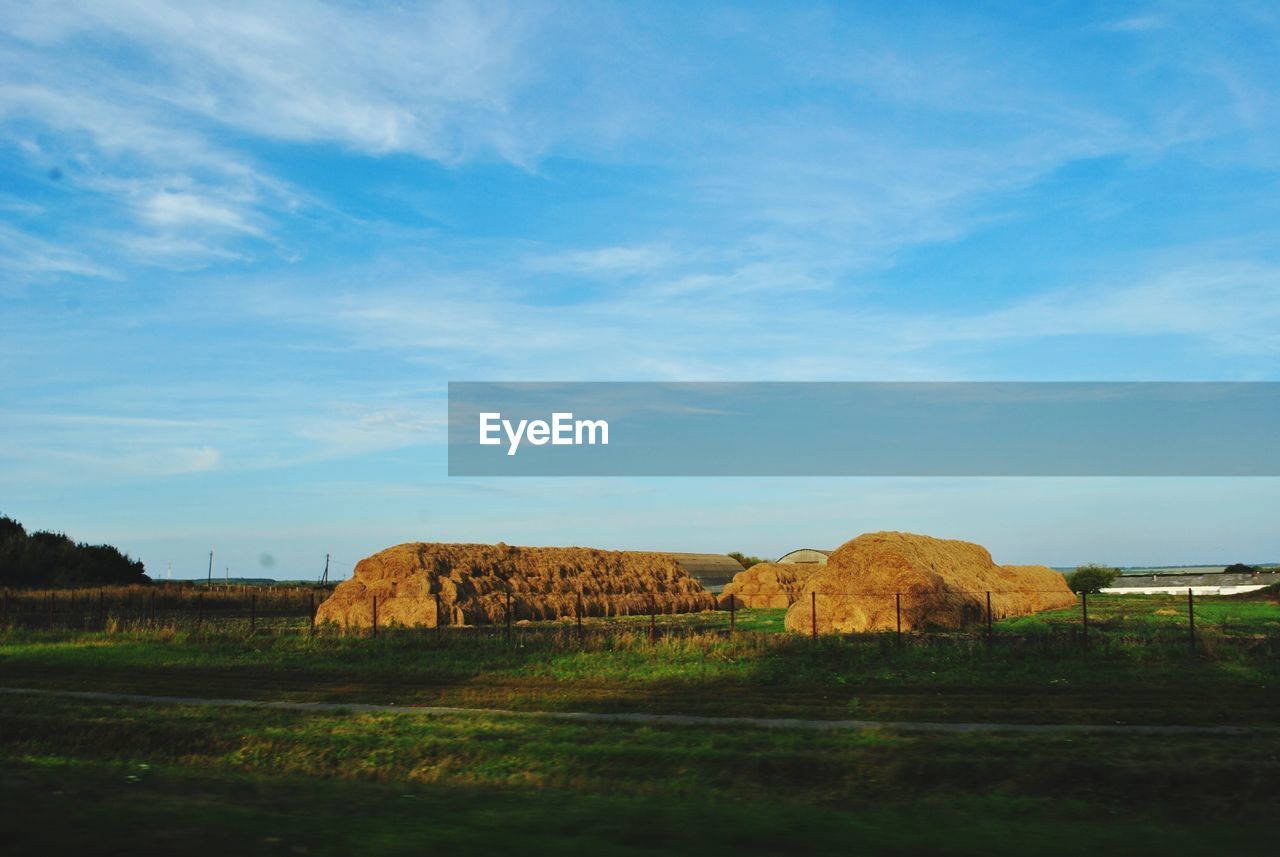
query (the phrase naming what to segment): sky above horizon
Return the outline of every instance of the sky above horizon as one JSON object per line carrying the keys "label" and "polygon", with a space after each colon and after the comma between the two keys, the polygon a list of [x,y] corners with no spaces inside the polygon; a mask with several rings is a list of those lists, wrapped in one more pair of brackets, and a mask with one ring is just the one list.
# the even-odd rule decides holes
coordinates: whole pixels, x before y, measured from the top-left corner
{"label": "sky above horizon", "polygon": [[340,577],[362,556],[403,540],[468,541],[779,554],[801,546],[831,548],[862,532],[891,528],[982,542],[1000,562],[1154,564],[1280,561],[1280,479],[448,479],[444,449],[447,381],[1280,380],[1280,10],[1267,3],[712,4],[522,3],[32,3],[0,2],[0,514],[140,556],[153,576],[203,577],[211,548],[218,574],[314,578],[331,552]]}

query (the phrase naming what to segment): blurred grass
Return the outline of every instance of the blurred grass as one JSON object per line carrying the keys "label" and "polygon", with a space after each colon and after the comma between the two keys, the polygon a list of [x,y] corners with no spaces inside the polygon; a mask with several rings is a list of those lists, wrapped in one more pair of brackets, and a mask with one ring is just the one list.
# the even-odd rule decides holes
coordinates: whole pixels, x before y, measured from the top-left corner
{"label": "blurred grass", "polygon": [[1267,799],[1280,773],[1280,736],[906,735],[872,731],[827,733],[562,723],[502,717],[322,713],[105,703],[15,696],[0,709],[0,805],[21,811],[5,829],[11,853],[84,853],[123,849],[136,853],[421,853],[435,847],[466,854],[509,848],[531,853],[854,853],[1008,854],[1265,853],[1273,846],[1274,809]]}

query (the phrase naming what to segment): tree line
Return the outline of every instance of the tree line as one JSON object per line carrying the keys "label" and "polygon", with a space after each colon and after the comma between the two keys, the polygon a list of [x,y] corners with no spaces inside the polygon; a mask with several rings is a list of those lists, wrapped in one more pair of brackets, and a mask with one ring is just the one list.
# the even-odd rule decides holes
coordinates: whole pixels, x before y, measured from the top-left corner
{"label": "tree line", "polygon": [[21,523],[6,516],[0,516],[0,587],[46,586],[55,587],[84,585],[133,584],[150,582],[141,561],[132,559],[112,545],[94,545],[74,541],[64,534],[45,531],[27,532]]}

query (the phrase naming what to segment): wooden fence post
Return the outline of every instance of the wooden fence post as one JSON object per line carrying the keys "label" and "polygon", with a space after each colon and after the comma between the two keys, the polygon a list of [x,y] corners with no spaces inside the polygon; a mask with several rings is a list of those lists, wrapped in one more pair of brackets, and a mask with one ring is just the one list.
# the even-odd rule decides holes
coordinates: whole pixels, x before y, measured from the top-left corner
{"label": "wooden fence post", "polygon": [[149,618],[151,626],[154,627],[156,623],[156,593],[153,589],[150,593],[149,604]]}
{"label": "wooden fence post", "polygon": [[986,640],[989,645],[992,641],[992,616],[991,591],[986,591]]}
{"label": "wooden fence post", "polygon": [[197,624],[198,628],[202,626],[204,609],[203,606],[203,592],[197,594],[197,609],[198,607]]}
{"label": "wooden fence post", "polygon": [[730,630],[732,634],[736,632],[736,603],[737,595],[731,594],[729,598],[729,605],[731,624]]}
{"label": "wooden fence post", "polygon": [[309,635],[314,635],[315,629],[315,622],[316,610],[315,605],[314,592],[309,592]]}
{"label": "wooden fence post", "polygon": [[581,593],[579,593],[577,599],[576,625],[578,638],[580,644],[584,641],[583,614],[584,607]]}
{"label": "wooden fence post", "polygon": [[1089,629],[1088,622],[1087,601],[1088,591],[1081,592],[1082,598],[1082,612],[1083,634],[1083,645],[1088,647],[1088,635]]}
{"label": "wooden fence post", "polygon": [[55,594],[50,592],[49,601],[49,605],[48,626],[51,631],[53,629],[55,620]]}
{"label": "wooden fence post", "polygon": [[505,625],[505,640],[509,643],[511,639],[512,625],[512,602],[510,585],[506,590]]}
{"label": "wooden fence post", "polygon": [[649,596],[650,628],[650,641],[652,642],[656,640],[656,608],[654,599],[652,595]]}
{"label": "wooden fence post", "polygon": [[250,630],[252,635],[256,630],[256,593],[251,594],[251,623]]}
{"label": "wooden fence post", "polygon": [[812,637],[816,642],[818,635],[816,613],[816,591],[811,593],[811,625]]}
{"label": "wooden fence post", "polygon": [[896,641],[900,646],[902,638],[901,603],[901,592],[896,592],[895,597],[896,625]]}
{"label": "wooden fence post", "polygon": [[434,595],[435,613],[435,626],[437,637],[440,637],[443,621],[440,592],[436,592]]}
{"label": "wooden fence post", "polygon": [[378,631],[378,612],[377,608],[378,602],[377,595],[372,595],[372,616],[371,635],[376,638]]}
{"label": "wooden fence post", "polygon": [[1189,625],[1189,644],[1190,650],[1193,654],[1196,648],[1195,631],[1195,621],[1194,610],[1193,593],[1192,589],[1188,586],[1187,594]]}
{"label": "wooden fence post", "polygon": [[105,630],[105,603],[104,592],[101,588],[99,591],[97,623],[100,629]]}

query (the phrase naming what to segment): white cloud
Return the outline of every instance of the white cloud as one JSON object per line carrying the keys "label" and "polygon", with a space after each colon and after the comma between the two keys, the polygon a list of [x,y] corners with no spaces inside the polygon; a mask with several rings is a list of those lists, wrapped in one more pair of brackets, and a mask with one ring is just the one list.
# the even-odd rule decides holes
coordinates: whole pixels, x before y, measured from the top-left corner
{"label": "white cloud", "polygon": [[125,78],[111,63],[82,59],[76,64],[108,73],[109,77],[90,82],[96,90],[135,106],[155,105],[168,112],[179,110],[246,133],[278,139],[335,142],[373,153],[403,151],[443,160],[457,160],[483,148],[506,152],[513,138],[504,128],[512,86],[518,76],[517,45],[531,28],[523,8],[499,3],[436,2],[420,6],[363,10],[338,4],[301,2],[197,4],[162,2],[76,3],[9,8],[10,31],[26,44],[46,51],[75,44],[98,47],[118,44],[140,54]]}
{"label": "white cloud", "polygon": [[1111,21],[1104,25],[1104,29],[1120,32],[1147,32],[1164,29],[1169,24],[1163,16],[1152,14],[1136,15]]}
{"label": "white cloud", "polygon": [[167,228],[192,226],[210,229],[222,229],[254,235],[261,235],[261,230],[249,223],[242,213],[226,205],[220,204],[197,194],[162,190],[151,195],[142,206],[143,217],[150,223]]}
{"label": "white cloud", "polygon": [[[120,275],[111,267],[97,262],[75,249],[41,238],[26,231],[0,223],[0,269],[21,277],[36,275],[70,275],[118,279]],[[0,293],[6,289],[0,286]]]}
{"label": "white cloud", "polygon": [[909,340],[921,348],[959,340],[990,342],[1062,336],[1184,336],[1202,340],[1220,351],[1260,355],[1280,353],[1280,337],[1275,332],[1280,326],[1280,267],[1227,260],[1166,269],[1159,267],[1123,282],[1082,284],[1018,300],[1008,307],[967,316],[927,317],[904,321]]}
{"label": "white cloud", "polygon": [[582,275],[618,275],[623,276],[669,268],[687,260],[668,247],[653,245],[613,246],[554,253],[530,259],[529,265],[532,270]]}
{"label": "white cloud", "polygon": [[[530,30],[531,7],[449,2],[409,8],[357,9],[337,4],[292,2],[204,5],[124,0],[116,3],[6,4],[0,7],[0,57],[9,72],[0,90],[0,131],[36,171],[66,163],[67,187],[97,195],[120,214],[80,234],[80,242],[98,257],[185,268],[249,256],[244,242],[265,242],[288,259],[296,252],[274,244],[282,219],[293,217],[303,204],[316,211],[318,201],[266,174],[232,139],[238,137],[339,145],[368,155],[402,152],[454,164],[473,157],[494,157],[527,164],[542,144],[508,104],[523,75],[518,45]],[[44,270],[94,276],[100,267],[53,265],[47,253]]]}

